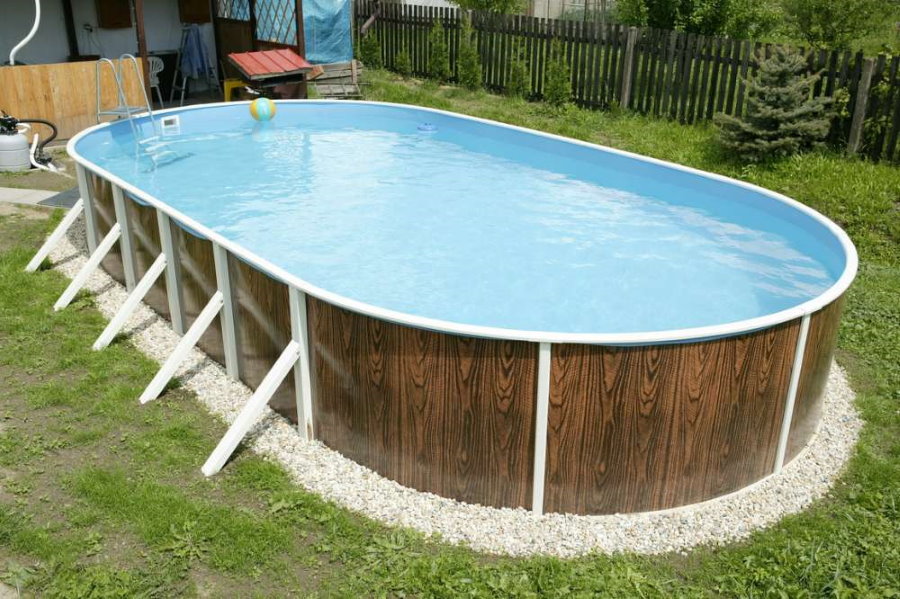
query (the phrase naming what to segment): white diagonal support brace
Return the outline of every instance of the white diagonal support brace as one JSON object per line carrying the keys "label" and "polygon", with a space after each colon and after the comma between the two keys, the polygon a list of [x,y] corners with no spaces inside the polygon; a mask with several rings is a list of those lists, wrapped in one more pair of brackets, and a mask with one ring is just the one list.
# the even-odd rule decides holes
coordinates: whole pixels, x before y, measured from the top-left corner
{"label": "white diagonal support brace", "polygon": [[144,404],[158,397],[166,385],[174,375],[179,366],[210,325],[212,321],[219,313],[223,305],[223,295],[217,291],[212,297],[191,326],[178,343],[172,353],[162,366],[140,397],[140,403]]}
{"label": "white diagonal support brace", "polygon": [[92,346],[94,350],[101,350],[108,346],[119,332],[136,308],[165,269],[166,263],[166,258],[164,254],[160,254],[138,283],[135,288],[128,296],[113,318]]}
{"label": "white diagonal support brace", "polygon": [[100,263],[120,237],[122,232],[117,222],[112,227],[93,253],[90,256],[86,262],[54,305],[54,310],[58,311],[68,306],[71,301],[84,285],[91,274],[99,265]]}
{"label": "white diagonal support brace", "polygon": [[243,408],[209,457],[202,468],[203,475],[211,476],[220,471],[244,437],[256,422],[270,399],[294,365],[300,355],[301,350],[300,344],[292,340],[286,347],[278,359],[263,379],[251,398]]}
{"label": "white diagonal support brace", "polygon": [[25,268],[25,272],[33,272],[37,270],[53,249],[58,244],[77,218],[82,214],[84,207],[84,201],[80,198],[66,214],[57,226],[49,236]]}

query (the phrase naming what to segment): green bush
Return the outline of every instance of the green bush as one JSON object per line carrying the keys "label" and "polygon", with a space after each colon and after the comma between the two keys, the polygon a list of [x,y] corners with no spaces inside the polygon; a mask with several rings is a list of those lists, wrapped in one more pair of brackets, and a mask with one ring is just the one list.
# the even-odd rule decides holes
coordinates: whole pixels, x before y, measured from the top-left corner
{"label": "green bush", "polygon": [[657,27],[662,29],[686,31],[707,35],[725,35],[742,39],[757,39],[771,35],[784,22],[783,0],[619,0],[615,6],[615,19],[627,25]]}
{"label": "green bush", "polygon": [[394,69],[405,78],[408,78],[412,73],[412,63],[410,55],[408,51],[404,49],[395,56],[394,63]]}
{"label": "green bush", "polygon": [[878,29],[881,19],[885,17],[886,1],[879,0],[783,0],[784,10],[789,22],[806,41],[814,46],[847,49],[853,42]]}
{"label": "green bush", "polygon": [[443,26],[439,20],[435,20],[429,35],[428,72],[428,76],[439,82],[445,82],[450,78],[451,72],[449,61],[449,50],[445,39]]}
{"label": "green bush", "polygon": [[381,45],[374,32],[370,32],[362,38],[360,46],[360,59],[366,67],[373,69],[378,69],[383,68],[384,64],[383,62]]}
{"label": "green bush", "polygon": [[482,65],[472,27],[470,14],[466,14],[462,20],[457,59],[457,66],[459,83],[468,89],[473,90],[482,87]]}
{"label": "green bush", "polygon": [[570,101],[572,93],[571,82],[571,70],[566,58],[562,45],[556,40],[551,47],[551,56],[545,67],[543,97],[545,102],[555,107],[562,107]]}
{"label": "green bush", "polygon": [[830,123],[826,110],[828,100],[824,98],[811,98],[810,92],[819,75],[806,75],[807,65],[804,54],[782,47],[776,47],[768,60],[758,54],[759,68],[757,75],[745,80],[748,92],[746,114],[742,117],[717,114],[716,122],[720,129],[720,140],[726,148],[748,161],[757,162],[791,155],[818,145],[823,141],[829,130]]}
{"label": "green bush", "polygon": [[521,43],[515,43],[512,49],[510,57],[509,76],[505,88],[506,94],[512,97],[527,98],[530,94],[531,89],[530,70],[524,54],[524,49]]}
{"label": "green bush", "polygon": [[454,3],[462,9],[469,10],[474,10],[483,12],[500,13],[514,13],[524,8],[525,4],[524,0],[456,0]]}
{"label": "green bush", "polygon": [[732,0],[728,21],[725,26],[725,33],[731,37],[741,39],[758,39],[770,36],[777,30],[784,20],[784,14],[780,3],[776,0]]}
{"label": "green bush", "polygon": [[621,23],[633,26],[646,26],[648,23],[648,15],[647,6],[643,0],[618,0],[615,5],[614,12],[614,18]]}
{"label": "green bush", "polygon": [[678,6],[677,24],[682,30],[705,35],[716,35],[724,32],[728,21],[733,0],[681,0]]}

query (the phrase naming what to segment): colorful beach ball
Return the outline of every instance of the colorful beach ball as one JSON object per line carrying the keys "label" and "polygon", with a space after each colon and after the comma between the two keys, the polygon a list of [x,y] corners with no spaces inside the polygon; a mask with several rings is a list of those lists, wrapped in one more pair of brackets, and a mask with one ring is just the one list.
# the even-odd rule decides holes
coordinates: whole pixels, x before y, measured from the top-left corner
{"label": "colorful beach ball", "polygon": [[255,120],[264,122],[273,119],[276,113],[276,104],[270,99],[261,97],[254,100],[250,105],[250,111],[251,115]]}

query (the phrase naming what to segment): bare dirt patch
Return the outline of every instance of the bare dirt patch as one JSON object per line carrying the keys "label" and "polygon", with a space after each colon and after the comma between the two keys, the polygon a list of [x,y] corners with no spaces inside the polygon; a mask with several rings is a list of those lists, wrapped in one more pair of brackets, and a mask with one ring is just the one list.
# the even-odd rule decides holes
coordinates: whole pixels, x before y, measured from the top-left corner
{"label": "bare dirt patch", "polygon": [[31,169],[27,171],[6,173],[0,173],[0,187],[54,191],[65,191],[75,186],[76,182],[74,178],[74,164],[65,151],[60,149],[51,152],[55,163],[63,165],[68,176],[49,172],[37,169]]}

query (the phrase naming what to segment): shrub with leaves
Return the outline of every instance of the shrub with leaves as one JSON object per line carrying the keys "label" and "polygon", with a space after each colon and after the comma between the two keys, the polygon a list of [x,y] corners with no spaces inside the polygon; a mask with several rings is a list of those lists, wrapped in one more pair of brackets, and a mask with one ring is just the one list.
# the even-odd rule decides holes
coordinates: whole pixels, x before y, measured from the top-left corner
{"label": "shrub with leaves", "polygon": [[806,41],[812,45],[843,49],[849,48],[852,43],[875,30],[885,15],[885,9],[888,3],[882,0],[783,0],[784,9],[789,22]]}
{"label": "shrub with leaves", "polygon": [[514,13],[524,8],[525,4],[524,0],[455,0],[453,3],[462,9],[496,13]]}
{"label": "shrub with leaves", "polygon": [[444,29],[440,21],[436,19],[429,34],[428,72],[428,76],[440,82],[446,81],[450,78],[451,72],[449,60],[449,52],[444,33]]}
{"label": "shrub with leaves", "polygon": [[360,44],[360,59],[367,68],[374,69],[379,69],[384,67],[383,62],[381,45],[374,32],[370,32],[364,36]]}
{"label": "shrub with leaves", "polygon": [[728,36],[739,39],[757,39],[768,37],[780,27],[784,19],[784,14],[780,3],[776,0],[731,0],[728,20],[724,32]]}
{"label": "shrub with leaves", "polygon": [[482,65],[476,42],[470,14],[465,14],[462,21],[457,59],[458,82],[468,89],[473,90],[482,87]]}
{"label": "shrub with leaves", "polygon": [[408,51],[404,49],[395,56],[394,61],[394,70],[405,78],[409,77],[412,73],[412,64],[411,57]]}
{"label": "shrub with leaves", "polygon": [[615,7],[615,13],[618,21],[627,25],[646,26],[670,30],[674,29],[706,35],[718,35],[724,33],[735,38],[753,38],[770,34],[781,22],[780,0],[617,0]]}
{"label": "shrub with leaves", "polygon": [[759,69],[755,77],[746,79],[747,91],[747,107],[743,117],[716,115],[716,122],[720,129],[721,142],[729,149],[745,159],[754,162],[791,155],[814,147],[823,141],[829,131],[830,121],[827,114],[828,99],[824,98],[811,98],[811,90],[819,75],[808,75],[806,59],[802,54],[783,47],[774,47],[771,57],[764,59],[758,53]]}
{"label": "shrub with leaves", "polygon": [[563,47],[559,42],[554,42],[551,49],[551,55],[545,67],[543,97],[545,102],[555,107],[562,107],[570,101],[572,93],[571,82],[571,70],[565,55]]}
{"label": "shrub with leaves", "polygon": [[509,74],[505,89],[508,96],[520,98],[527,98],[530,94],[531,89],[530,70],[524,53],[524,49],[521,43],[515,43],[511,49],[510,58]]}

